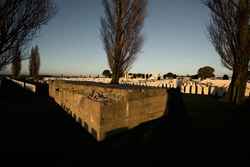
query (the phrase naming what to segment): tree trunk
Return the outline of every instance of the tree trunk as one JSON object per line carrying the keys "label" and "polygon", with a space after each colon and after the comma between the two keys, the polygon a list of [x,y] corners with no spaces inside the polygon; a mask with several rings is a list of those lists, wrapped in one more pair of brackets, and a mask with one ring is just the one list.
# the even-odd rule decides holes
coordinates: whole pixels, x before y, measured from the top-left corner
{"label": "tree trunk", "polygon": [[119,84],[119,79],[120,77],[119,72],[115,71],[112,73],[112,77],[111,84]]}
{"label": "tree trunk", "polygon": [[228,93],[226,97],[227,101],[231,102],[235,104],[240,104],[244,102],[246,86],[248,79],[248,67],[247,65],[244,65],[244,66],[233,70],[233,74],[231,82],[229,88]]}

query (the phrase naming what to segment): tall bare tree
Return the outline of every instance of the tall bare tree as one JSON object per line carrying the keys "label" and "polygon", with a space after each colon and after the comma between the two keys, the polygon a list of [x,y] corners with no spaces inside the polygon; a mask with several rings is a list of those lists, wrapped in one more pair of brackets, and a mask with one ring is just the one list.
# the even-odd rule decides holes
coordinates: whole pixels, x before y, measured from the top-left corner
{"label": "tall bare tree", "polygon": [[11,53],[15,50],[17,43],[22,50],[26,44],[34,38],[41,26],[47,23],[52,16],[54,15],[56,10],[54,0],[0,0],[0,71],[2,67],[15,61],[16,55]]}
{"label": "tall bare tree", "polygon": [[101,18],[101,35],[103,42],[109,65],[112,72],[112,84],[119,84],[119,79],[131,66],[134,62],[137,57],[139,51],[141,50],[143,42],[143,36],[141,32],[144,22],[146,16],[147,0],[103,0],[103,4],[105,13],[105,16]]}
{"label": "tall bare tree", "polygon": [[21,52],[19,48],[18,46],[15,50],[16,51],[12,54],[15,54],[15,56],[12,56],[16,58],[13,60],[11,68],[13,76],[16,77],[20,74],[21,70]]}
{"label": "tall bare tree", "polygon": [[247,75],[249,67],[250,55],[250,28],[249,24],[250,12],[250,4],[249,0],[207,0],[206,3],[211,12],[211,21],[210,25],[208,29],[210,36],[211,41],[215,48],[221,58],[222,64],[228,69],[233,71],[232,79],[230,84],[228,93],[226,97],[229,101],[237,104],[242,103],[244,98],[247,80]]}
{"label": "tall bare tree", "polygon": [[29,65],[30,75],[34,78],[38,77],[40,68],[40,55],[38,46],[35,46],[35,48],[32,48],[31,51],[30,60]]}

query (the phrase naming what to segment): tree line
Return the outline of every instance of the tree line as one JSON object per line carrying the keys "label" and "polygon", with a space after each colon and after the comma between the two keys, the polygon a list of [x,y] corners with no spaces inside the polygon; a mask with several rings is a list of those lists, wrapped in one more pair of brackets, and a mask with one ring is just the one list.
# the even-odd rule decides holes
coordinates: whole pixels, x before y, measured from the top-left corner
{"label": "tree line", "polygon": [[[209,66],[205,66],[198,69],[197,74],[192,75],[178,76],[178,75],[171,72],[167,73],[163,75],[162,74],[162,79],[176,79],[178,77],[190,77],[192,79],[199,79],[203,80],[209,78],[215,78],[215,76],[214,72],[215,72],[214,68],[213,68]],[[153,76],[152,74],[134,73],[128,73],[128,76],[132,79],[138,78],[147,79],[151,78]],[[111,78],[112,76],[112,72],[110,70],[106,69],[102,72],[103,77]],[[229,76],[225,74],[222,78],[224,80],[229,80]],[[160,76],[156,78],[159,80],[161,79],[161,76]],[[122,77],[125,77],[125,74],[123,74]],[[250,78],[250,73],[249,76]]]}

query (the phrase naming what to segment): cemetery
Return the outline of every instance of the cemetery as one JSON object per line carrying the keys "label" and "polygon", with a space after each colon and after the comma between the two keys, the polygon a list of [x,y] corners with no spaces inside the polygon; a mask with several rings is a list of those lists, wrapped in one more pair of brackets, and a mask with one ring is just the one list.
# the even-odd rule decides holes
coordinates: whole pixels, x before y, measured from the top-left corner
{"label": "cemetery", "polygon": [[[221,156],[225,154],[226,160],[234,160],[238,155],[239,161],[249,158],[250,140],[247,133],[250,126],[250,0],[200,0],[189,2],[179,0],[173,1],[127,0],[80,0],[76,1],[36,0],[2,0],[0,4],[0,127],[1,134],[0,149],[8,152],[45,152],[52,151],[52,161],[57,156],[62,156],[52,166],[85,166],[87,160],[91,161],[91,166],[98,161],[104,166],[102,158],[113,161],[118,157],[120,161],[116,166],[143,166],[147,165],[160,166],[158,162],[164,162],[164,167],[173,158],[178,159],[173,163],[179,162],[196,161],[204,156],[203,164],[211,161],[211,156],[221,160]],[[116,152],[118,149],[124,151],[130,149],[128,154],[124,156]],[[108,149],[115,150],[115,156],[107,155]],[[33,166],[47,161],[41,158]],[[130,160],[136,160],[138,164],[130,163]],[[26,156],[29,162],[33,158]],[[48,24],[53,17],[53,24]],[[143,150],[144,154],[135,151]],[[141,160],[138,155],[143,155]],[[246,129],[245,133],[240,131]]]}

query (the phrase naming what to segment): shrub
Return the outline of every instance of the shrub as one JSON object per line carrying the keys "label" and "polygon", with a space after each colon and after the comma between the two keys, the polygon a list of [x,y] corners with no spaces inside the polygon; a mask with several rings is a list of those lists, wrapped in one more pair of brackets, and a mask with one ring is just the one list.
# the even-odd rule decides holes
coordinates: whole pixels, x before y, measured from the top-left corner
{"label": "shrub", "polygon": [[192,75],[191,78],[192,79],[198,79],[199,77],[197,74],[196,75]]}
{"label": "shrub", "polygon": [[111,70],[105,69],[102,73],[102,75],[108,78],[110,78],[112,75],[110,71]]}
{"label": "shrub", "polygon": [[163,76],[164,79],[170,78],[173,79],[177,78],[177,75],[170,72],[164,75]]}
{"label": "shrub", "polygon": [[229,76],[227,75],[223,75],[223,80],[229,80]]}
{"label": "shrub", "polygon": [[215,77],[214,72],[215,71],[212,67],[208,66],[204,66],[206,67],[203,67],[198,70],[198,77],[200,77],[201,79],[212,78],[210,77]]}

